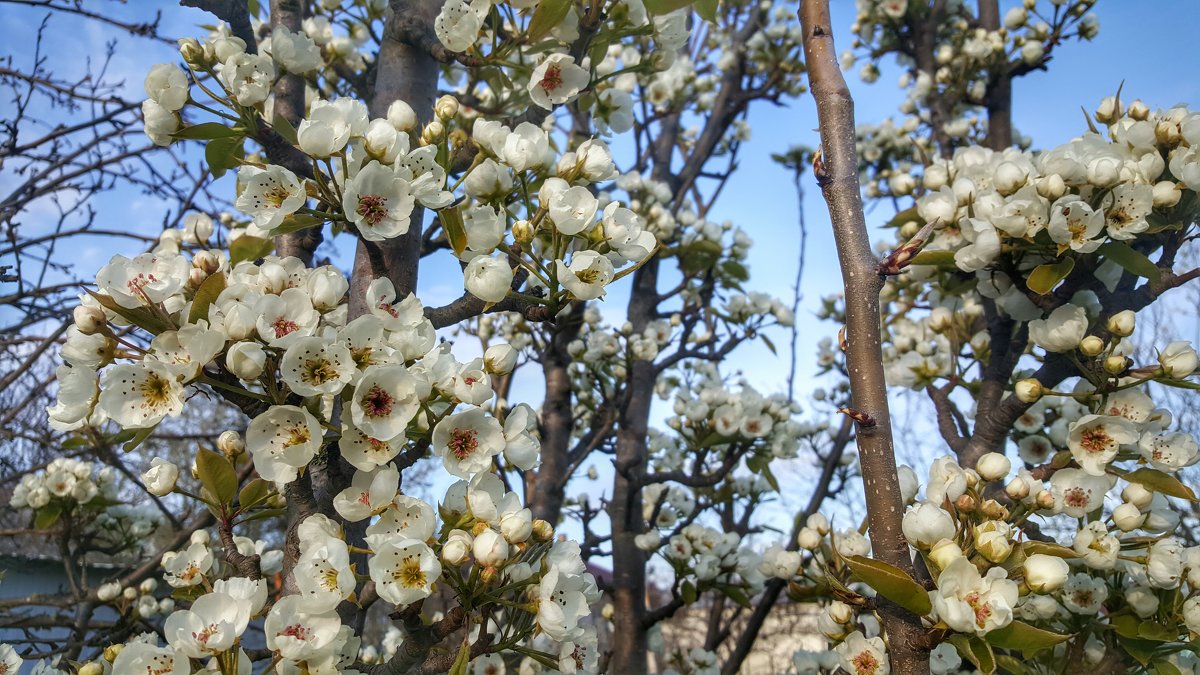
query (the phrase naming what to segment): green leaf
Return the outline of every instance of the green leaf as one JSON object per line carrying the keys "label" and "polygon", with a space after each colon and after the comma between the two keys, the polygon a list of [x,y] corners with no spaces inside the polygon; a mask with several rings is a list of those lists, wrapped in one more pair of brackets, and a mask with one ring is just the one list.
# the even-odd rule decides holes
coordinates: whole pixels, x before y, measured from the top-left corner
{"label": "green leaf", "polygon": [[911,263],[913,265],[924,265],[940,267],[956,267],[954,256],[954,252],[942,250],[923,250],[914,257]]}
{"label": "green leaf", "polygon": [[979,671],[985,675],[989,675],[995,671],[996,665],[995,656],[989,644],[981,638],[972,635],[956,634],[946,640],[955,647],[960,656],[976,666]]}
{"label": "green leaf", "polygon": [[698,591],[695,585],[689,580],[684,580],[680,587],[681,596],[686,604],[692,604],[696,602],[698,598]]}
{"label": "green leaf", "polygon": [[195,323],[202,319],[207,320],[210,306],[226,287],[226,278],[224,273],[215,273],[210,275],[203,281],[193,297],[188,317],[188,323]]}
{"label": "green leaf", "polygon": [[464,640],[452,665],[448,672],[448,675],[465,675],[470,661],[470,640]]}
{"label": "green leaf", "polygon": [[1173,642],[1179,638],[1178,630],[1173,631],[1168,627],[1150,620],[1140,622],[1138,629],[1138,637],[1157,642]]}
{"label": "green leaf", "polygon": [[1127,243],[1116,241],[1110,241],[1101,245],[1097,250],[1099,254],[1112,261],[1133,274],[1155,281],[1159,279],[1161,271],[1148,257],[1132,248]]}
{"label": "green leaf", "polygon": [[186,140],[210,140],[226,138],[239,138],[243,136],[243,131],[217,122],[208,122],[182,128],[172,135],[175,139]]}
{"label": "green leaf", "polygon": [[1060,634],[1035,627],[1023,622],[1014,620],[1006,627],[988,632],[985,637],[989,644],[1004,649],[1017,650],[1027,655],[1032,654],[1060,643],[1069,639],[1070,635]]}
{"label": "green leaf", "polygon": [[196,455],[196,466],[197,474],[201,483],[213,496],[220,504],[231,504],[237,492],[238,486],[237,474],[229,460],[223,455],[201,447]]}
{"label": "green leaf", "polygon": [[542,0],[535,10],[526,31],[527,41],[531,43],[539,40],[549,34],[552,30],[563,22],[571,8],[572,4],[571,0]]}
{"label": "green leaf", "polygon": [[1073,549],[1058,544],[1038,541],[1026,541],[1019,545],[1020,550],[1027,556],[1039,554],[1069,559],[1080,557]]}
{"label": "green leaf", "polygon": [[438,218],[455,254],[460,255],[465,251],[468,242],[460,204],[441,209],[438,213]]}
{"label": "green leaf", "polygon": [[1154,654],[1155,650],[1159,645],[1154,642],[1145,640],[1119,636],[1117,641],[1125,651],[1137,661],[1143,665],[1147,665],[1150,661]]}
{"label": "green leaf", "polygon": [[37,510],[34,520],[34,528],[40,530],[48,529],[57,523],[62,513],[62,507],[60,502],[56,500],[52,500],[44,506]]}
{"label": "green leaf", "polygon": [[1045,264],[1037,266],[1029,276],[1026,283],[1030,290],[1040,295],[1044,295],[1050,292],[1064,279],[1068,276],[1075,266],[1074,258],[1066,257],[1053,264]]}
{"label": "green leaf", "polygon": [[244,509],[255,505],[267,498],[270,490],[269,484],[264,480],[260,478],[254,478],[241,489],[238,496],[238,503],[240,507]]}
{"label": "green leaf", "polygon": [[279,226],[271,230],[271,235],[276,236],[287,234],[322,225],[326,222],[325,218],[309,214],[292,214],[285,217]]}
{"label": "green leaf", "polygon": [[296,129],[287,118],[275,110],[271,124],[275,132],[286,141],[294,146],[298,145],[298,137]]}
{"label": "green leaf", "polygon": [[644,4],[647,11],[654,15],[663,15],[691,5],[694,0],[646,0]]}
{"label": "green leaf", "polygon": [[135,449],[153,433],[157,427],[157,423],[156,425],[136,430],[134,436],[127,442],[123,446],[123,450],[128,453]]}
{"label": "green leaf", "polygon": [[739,588],[731,586],[722,586],[721,590],[724,595],[746,609],[753,609],[749,598],[743,590]]}
{"label": "green leaf", "polygon": [[280,509],[267,509],[255,512],[255,513],[240,520],[243,523],[283,516],[287,513],[286,509]]}
{"label": "green leaf", "polygon": [[208,142],[205,148],[205,159],[214,178],[220,178],[230,169],[237,168],[241,163],[244,157],[244,139],[237,137],[215,139]]}
{"label": "green leaf", "polygon": [[899,569],[885,562],[860,556],[851,556],[845,560],[857,577],[880,594],[899,605],[919,616],[928,615],[932,610],[931,602],[925,589]]}
{"label": "green leaf", "polygon": [[705,239],[701,239],[685,246],[680,249],[678,255],[680,262],[680,268],[686,273],[698,273],[712,268],[718,260],[723,250],[719,243]]}
{"label": "green leaf", "polygon": [[774,344],[764,333],[760,333],[759,336],[760,338],[772,353],[773,355],[777,355],[777,350]]}
{"label": "green leaf", "polygon": [[1165,495],[1193,501],[1198,501],[1193,490],[1174,477],[1159,470],[1148,467],[1144,467],[1123,475],[1124,480],[1138,483],[1152,491],[1159,492]]}
{"label": "green leaf", "polygon": [[142,328],[156,335],[173,328],[158,315],[151,312],[146,307],[132,308],[126,308],[117,303],[112,297],[88,290],[89,294],[107,309],[117,314],[132,324]]}
{"label": "green leaf", "polygon": [[695,0],[694,9],[699,16],[710,23],[716,23],[716,16],[718,8],[718,0]]}
{"label": "green leaf", "polygon": [[274,243],[271,239],[267,239],[245,235],[234,240],[230,245],[231,267],[241,262],[246,261],[252,261],[267,255],[274,249]]}
{"label": "green leaf", "polygon": [[1152,662],[1152,665],[1154,669],[1155,675],[1182,675],[1180,670],[1173,664],[1166,660],[1158,659]]}
{"label": "green leaf", "polygon": [[1002,672],[1010,673],[1014,675],[1026,675],[1032,672],[1020,659],[1007,655],[995,655],[997,665]]}
{"label": "green leaf", "polygon": [[912,206],[897,213],[888,223],[883,226],[886,228],[899,228],[910,222],[921,222],[917,206]]}

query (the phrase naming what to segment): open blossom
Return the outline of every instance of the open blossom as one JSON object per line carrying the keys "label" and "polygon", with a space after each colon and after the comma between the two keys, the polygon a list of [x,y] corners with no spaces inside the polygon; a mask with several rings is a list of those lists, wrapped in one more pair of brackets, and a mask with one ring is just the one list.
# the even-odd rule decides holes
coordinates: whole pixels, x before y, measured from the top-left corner
{"label": "open blossom", "polygon": [[1104,476],[1108,464],[1117,454],[1121,446],[1136,443],[1138,439],[1138,434],[1135,426],[1125,418],[1102,415],[1086,415],[1071,425],[1068,437],[1068,446],[1074,458],[1083,470],[1094,476]]}
{"label": "open blossom", "polygon": [[1120,541],[1117,537],[1109,535],[1104,523],[1096,521],[1088,524],[1076,533],[1073,544],[1074,551],[1080,555],[1087,566],[1096,569],[1105,570],[1114,568],[1120,552]]}
{"label": "open blossom", "polygon": [[1198,446],[1192,435],[1185,432],[1170,432],[1152,433],[1144,433],[1138,443],[1140,454],[1155,468],[1166,471],[1176,471],[1194,463],[1198,456]]}
{"label": "open blossom", "polygon": [[386,464],[396,457],[403,448],[407,439],[403,433],[387,441],[383,441],[366,435],[350,421],[343,419],[342,433],[338,443],[343,458],[360,471],[372,471],[376,468]]}
{"label": "open blossom", "polygon": [[505,138],[500,157],[504,162],[517,171],[536,168],[542,164],[549,150],[549,140],[546,132],[538,126],[528,122],[522,122]]}
{"label": "open blossom", "polygon": [[324,65],[324,59],[319,48],[312,38],[303,32],[291,32],[286,26],[276,25],[272,31],[270,43],[270,52],[273,59],[288,72],[299,74],[303,74],[317,69]]}
{"label": "open blossom", "polygon": [[446,49],[456,52],[463,52],[473,45],[483,24],[483,19],[491,4],[485,0],[476,0],[469,2],[462,0],[448,0],[442,7],[434,23],[435,33]]}
{"label": "open blossom", "polygon": [[589,614],[588,602],[585,593],[588,581],[581,575],[568,572],[552,564],[539,583],[538,624],[545,633],[552,638],[559,641],[568,640],[579,635],[584,628],[578,624],[580,620]]}
{"label": "open blossom", "polygon": [[574,253],[568,266],[563,260],[556,261],[556,271],[558,282],[580,300],[590,300],[602,297],[605,293],[605,286],[613,280],[615,272],[612,263],[606,258],[595,251],[585,250]]}
{"label": "open blossom", "polygon": [[432,442],[434,453],[442,457],[446,470],[453,475],[462,478],[468,478],[477,473],[488,470],[492,464],[492,458],[504,450],[505,442],[501,424],[480,408],[472,408],[463,412],[451,415],[440,421],[433,431]]}
{"label": "open blossom", "polygon": [[1112,486],[1115,477],[1104,475],[1096,476],[1082,470],[1069,468],[1057,471],[1051,479],[1051,491],[1055,499],[1055,509],[1072,517],[1081,518],[1103,505],[1104,496]]}
{"label": "open blossom", "polygon": [[351,415],[354,423],[364,434],[381,441],[389,441],[404,434],[409,423],[416,414],[419,407],[415,380],[404,365],[383,365],[369,368],[363,375],[355,389],[351,405]]}
{"label": "open blossom", "polygon": [[287,288],[278,295],[263,295],[254,306],[258,314],[255,325],[259,337],[269,345],[278,348],[287,347],[304,337],[314,334],[321,316],[316,312],[306,291],[300,288]]}
{"label": "open blossom", "polygon": [[245,106],[253,106],[266,100],[271,91],[276,72],[273,62],[270,57],[242,52],[233,55],[224,61],[218,74],[221,82],[232,95],[238,104]]}
{"label": "open blossom", "polygon": [[1103,579],[1093,577],[1085,573],[1072,574],[1061,593],[1062,603],[1071,612],[1083,615],[1094,615],[1098,613],[1108,596],[1108,586]]}
{"label": "open blossom", "polygon": [[1104,201],[1107,232],[1111,238],[1119,240],[1133,240],[1136,235],[1146,231],[1150,227],[1147,219],[1153,208],[1153,186],[1141,184],[1121,184],[1114,187]]}
{"label": "open blossom", "polygon": [[307,197],[303,186],[294,174],[284,167],[271,164],[264,169],[248,165],[241,167],[238,172],[238,180],[244,186],[235,203],[236,208],[252,217],[255,225],[267,231],[281,224],[284,217],[293,213],[305,203]]}
{"label": "open blossom", "polygon": [[168,416],[175,417],[182,413],[184,389],[175,375],[165,364],[146,360],[139,363],[119,364],[105,371],[102,378],[98,406],[106,415],[123,428],[136,429],[152,427]]}
{"label": "open blossom", "polygon": [[598,199],[584,186],[570,186],[565,180],[558,178],[548,178],[539,192],[539,199],[544,207],[548,209],[549,216],[558,232],[567,235],[577,235],[594,225],[594,219],[598,206]]}
{"label": "open blossom", "polygon": [[334,497],[333,504],[339,515],[350,522],[356,522],[374,515],[390,504],[397,493],[399,482],[399,472],[394,466],[389,465],[372,472],[357,471],[352,479],[351,485]]}
{"label": "open blossom", "polygon": [[939,540],[953,538],[957,526],[952,516],[933,502],[925,501],[910,507],[903,517],[902,525],[905,538],[916,547],[928,549]]}
{"label": "open blossom", "polygon": [[164,633],[168,641],[174,649],[190,658],[203,658],[219,654],[231,648],[247,627],[250,615],[250,603],[221,592],[212,592],[201,596],[194,601],[190,609],[176,611],[167,618],[164,627]]}
{"label": "open blossom", "polygon": [[152,673],[156,675],[186,675],[192,671],[186,656],[171,649],[143,642],[130,642],[124,646],[112,663],[113,673]]}
{"label": "open blossom", "polygon": [[343,197],[343,208],[348,220],[357,226],[362,237],[371,241],[380,241],[397,237],[409,232],[410,219],[415,203],[406,180],[390,168],[376,162],[371,162],[360,170],[347,184]]}
{"label": "open blossom", "polygon": [[1029,335],[1032,340],[1049,352],[1068,352],[1075,349],[1086,334],[1088,323],[1085,308],[1076,305],[1068,304],[1057,308],[1045,319],[1032,320],[1029,324]]}
{"label": "open blossom", "polygon": [[1104,212],[1095,210],[1077,195],[1070,194],[1061,198],[1052,205],[1050,219],[1047,229],[1052,240],[1059,245],[1060,252],[1068,249],[1083,253],[1093,252],[1101,245],[1102,239],[1098,237],[1106,225]]}
{"label": "open blossom", "polygon": [[435,529],[436,523],[433,507],[422,500],[408,495],[396,495],[390,504],[380,514],[378,518],[367,527],[365,540],[373,549],[377,549],[389,541],[408,539],[426,541],[432,537]]}
{"label": "open blossom", "polygon": [[405,606],[429,596],[432,592],[432,585],[441,577],[442,567],[433,551],[422,541],[414,539],[390,540],[378,547],[368,563],[371,578],[375,583],[380,597],[398,606]]}
{"label": "open blossom", "polygon": [[301,337],[292,342],[287,349],[280,364],[280,373],[284,381],[293,392],[301,396],[312,396],[339,393],[351,380],[356,370],[354,361],[349,349],[341,343],[332,343],[319,337]]}
{"label": "open blossom", "polygon": [[937,579],[938,589],[929,593],[938,617],[955,631],[975,634],[981,636],[993,630],[1007,626],[1012,620],[1014,607],[1018,599],[1018,588],[1016,582],[1007,579],[1005,569],[998,567],[989,568],[987,576],[981,576],[976,566],[964,557],[951,562]]}
{"label": "open blossom", "polygon": [[297,588],[306,601],[306,605],[314,610],[325,611],[333,609],[354,591],[356,582],[351,566],[348,548],[345,542],[333,536],[321,536],[314,538],[301,539],[301,553],[295,569],[295,577]]}
{"label": "open blossom", "polygon": [[263,479],[280,483],[287,483],[295,480],[298,470],[308,464],[322,445],[323,431],[320,422],[305,409],[289,405],[272,407],[252,420],[246,432],[246,446],[252,456],[256,470]]}
{"label": "open blossom", "polygon": [[181,292],[188,278],[190,267],[186,259],[179,255],[144,253],[131,259],[117,254],[96,274],[96,282],[101,292],[107,294],[122,307],[132,308],[161,303]]}
{"label": "open blossom", "polygon": [[531,100],[537,105],[548,110],[552,109],[554,105],[565,103],[573,99],[588,85],[590,78],[588,71],[575,64],[574,60],[569,54],[559,53],[552,53],[543,60],[533,72],[528,85],[528,89]]}
{"label": "open blossom", "polygon": [[277,652],[282,658],[300,661],[322,654],[333,644],[339,633],[342,623],[337,613],[332,610],[314,611],[306,604],[306,599],[300,595],[288,595],[276,602],[268,614],[263,627],[267,648]]}
{"label": "open blossom", "polygon": [[844,641],[835,648],[842,668],[853,675],[887,675],[891,674],[890,663],[882,637],[866,638],[862,632],[854,631],[848,635]]}
{"label": "open blossom", "polygon": [[604,236],[614,251],[625,259],[634,262],[642,262],[656,249],[658,243],[653,233],[645,229],[641,218],[631,210],[613,202],[605,207],[602,220]]}

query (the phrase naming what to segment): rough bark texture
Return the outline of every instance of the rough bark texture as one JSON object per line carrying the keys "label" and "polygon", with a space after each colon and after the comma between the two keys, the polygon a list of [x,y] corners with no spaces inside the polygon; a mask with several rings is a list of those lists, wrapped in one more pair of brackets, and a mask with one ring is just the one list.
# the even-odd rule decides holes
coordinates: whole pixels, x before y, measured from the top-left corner
{"label": "rough bark texture", "polygon": [[[903,503],[898,482],[880,340],[879,294],[882,284],[867,231],[858,177],[853,101],[840,71],[833,42],[828,0],[802,0],[800,10],[804,51],[818,112],[824,167],[816,171],[830,212],[845,289],[847,344],[845,351],[854,409],[867,416],[857,423],[857,439],[867,503],[869,531],[874,557],[897,567],[912,576],[914,572],[908,546],[901,529]],[[892,672],[901,675],[929,673],[928,652],[920,647],[924,640],[918,617],[889,602],[881,602],[879,610],[888,639]]]}
{"label": "rough bark texture", "polygon": [[[1012,77],[1006,62],[992,74],[987,91],[985,104],[987,112],[988,123],[987,146],[997,152],[1012,146],[1013,140],[1012,115]],[[990,31],[997,31],[1000,27],[1001,18],[998,0],[980,0],[978,7],[978,16],[981,26]]]}
{"label": "rough bark texture", "polygon": [[526,491],[534,518],[542,519],[556,525],[561,517],[567,483],[572,469],[570,456],[571,436],[574,427],[572,386],[568,368],[572,360],[567,351],[568,344],[578,336],[584,304],[579,302],[566,321],[549,329],[551,335],[543,353],[541,362],[544,378],[545,394],[540,423],[541,440],[540,467],[526,474]]}
{"label": "rough bark texture", "polygon": [[[274,87],[273,114],[285,119],[295,127],[305,115],[305,83],[302,77],[292,74],[284,74],[277,81]],[[310,228],[303,231],[280,235],[275,238],[276,252],[279,256],[292,256],[302,259],[306,266],[311,266],[314,252],[321,239],[319,228]],[[302,32],[303,12],[303,3],[299,0],[270,0],[270,27],[282,26],[293,32]]]}

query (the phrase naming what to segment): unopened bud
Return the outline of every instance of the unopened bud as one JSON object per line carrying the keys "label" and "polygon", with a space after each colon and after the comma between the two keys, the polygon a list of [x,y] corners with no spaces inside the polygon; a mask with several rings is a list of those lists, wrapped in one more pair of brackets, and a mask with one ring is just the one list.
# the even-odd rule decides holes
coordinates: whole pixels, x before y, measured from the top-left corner
{"label": "unopened bud", "polygon": [[994,499],[989,499],[983,502],[980,508],[980,512],[989,519],[1002,521],[1007,519],[1009,514],[1008,509]]}
{"label": "unopened bud", "polygon": [[417,119],[414,111],[406,102],[398,100],[390,104],[387,111],[386,116],[387,121],[400,132],[406,132],[412,130],[417,125]]}
{"label": "unopened bud", "polygon": [[91,335],[101,331],[107,324],[107,320],[103,310],[93,306],[79,305],[73,311],[73,317],[74,323],[78,330],[85,335]]}
{"label": "unopened bud", "polygon": [[1095,357],[1102,353],[1105,348],[1105,344],[1104,340],[1097,336],[1087,336],[1080,342],[1079,349],[1086,357]]}
{"label": "unopened bud", "polygon": [[1130,105],[1128,111],[1128,115],[1133,119],[1139,121],[1144,121],[1148,119],[1150,112],[1148,106],[1139,99],[1135,99]]}
{"label": "unopened bud", "polygon": [[979,474],[976,470],[967,468],[964,472],[968,489],[975,489],[981,481],[981,478]]}
{"label": "unopened bud", "polygon": [[1153,206],[1157,208],[1171,208],[1178,204],[1182,197],[1181,185],[1172,181],[1160,181],[1153,186],[1152,193]]}
{"label": "unopened bud", "polygon": [[1066,192],[1066,185],[1064,180],[1060,174],[1051,174],[1038,179],[1036,183],[1036,188],[1039,195],[1049,200],[1054,201],[1063,196]]}
{"label": "unopened bud", "polygon": [[532,534],[535,540],[542,542],[550,541],[554,536],[554,528],[548,521],[541,519],[533,520],[532,527]]}
{"label": "unopened bud", "polygon": [[971,513],[975,511],[977,507],[977,502],[975,498],[969,495],[965,494],[957,498],[955,502],[955,508],[962,513]]}
{"label": "unopened bud", "polygon": [[1029,404],[1035,403],[1044,395],[1045,391],[1040,381],[1034,378],[1027,378],[1017,382],[1015,388],[1015,394],[1018,400],[1024,403]]}
{"label": "unopened bud", "polygon": [[100,664],[93,662],[88,662],[80,667],[77,672],[77,675],[103,675],[103,669]]}
{"label": "unopened bud", "polygon": [[445,126],[440,120],[434,120],[425,126],[422,132],[421,139],[422,143],[428,145],[432,145],[442,138],[445,133]]}
{"label": "unopened bud", "polygon": [[194,267],[189,272],[189,277],[188,282],[190,287],[194,289],[198,288],[210,274],[201,269]]}
{"label": "unopened bud", "polygon": [[1118,376],[1124,373],[1129,368],[1131,364],[1128,358],[1124,356],[1115,354],[1108,357],[1104,360],[1104,370],[1111,375]]}
{"label": "unopened bud", "polygon": [[528,220],[517,220],[512,227],[512,234],[515,241],[523,246],[527,246],[533,239],[536,231]]}
{"label": "unopened bud", "polygon": [[1179,144],[1181,137],[1181,133],[1179,124],[1170,120],[1160,120],[1155,127],[1155,135],[1158,143],[1169,147],[1173,147]]}
{"label": "unopened bud", "polygon": [[495,566],[486,566],[480,574],[480,579],[484,585],[490,585],[496,578],[499,572]]}
{"label": "unopened bud", "polygon": [[437,118],[443,121],[448,121],[457,115],[459,108],[459,103],[452,95],[444,95],[436,101],[434,110]]}
{"label": "unopened bud", "polygon": [[1037,495],[1036,500],[1037,508],[1045,510],[1052,509],[1056,503],[1053,494],[1047,490],[1042,490]]}
{"label": "unopened bud", "polygon": [[1007,496],[1016,501],[1024,500],[1030,493],[1030,489],[1027,482],[1018,477],[1009,482],[1006,486],[1005,491]]}
{"label": "unopened bud", "polygon": [[218,449],[228,457],[232,458],[241,454],[245,448],[245,443],[242,437],[238,432],[231,430],[226,430],[219,435],[217,441]]}
{"label": "unopened bud", "polygon": [[205,52],[204,48],[200,42],[194,38],[183,38],[178,41],[180,54],[185,62],[195,67],[203,67],[206,63]]}
{"label": "unopened bud", "polygon": [[1140,509],[1144,509],[1150,505],[1152,501],[1154,493],[1139,483],[1130,482],[1122,491],[1121,496],[1124,501],[1133,504]]}
{"label": "unopened bud", "polygon": [[976,470],[982,479],[989,482],[999,480],[1007,476],[1011,468],[1011,461],[1002,453],[991,452],[981,456],[976,465]]}
{"label": "unopened bud", "polygon": [[106,661],[113,662],[124,648],[124,644],[118,643],[106,647],[103,652],[103,656]]}
{"label": "unopened bud", "polygon": [[950,539],[942,539],[931,548],[929,555],[930,559],[939,569],[944,570],[953,562],[957,559],[963,557],[963,552],[958,544],[954,541]]}
{"label": "unopened bud", "polygon": [[1107,322],[1107,328],[1110,333],[1118,337],[1127,337],[1134,332],[1136,324],[1136,314],[1131,310],[1124,310],[1110,317]]}
{"label": "unopened bud", "polygon": [[211,251],[199,251],[193,256],[192,263],[193,267],[203,270],[208,276],[216,272],[220,267],[220,260]]}
{"label": "unopened bud", "polygon": [[1126,502],[1116,507],[1112,514],[1112,519],[1115,525],[1123,532],[1129,532],[1142,526],[1147,518],[1147,514],[1143,513],[1136,505]]}
{"label": "unopened bud", "polygon": [[1114,97],[1105,97],[1101,102],[1095,113],[1095,117],[1097,121],[1103,124],[1110,125],[1119,120],[1123,112],[1119,101]]}

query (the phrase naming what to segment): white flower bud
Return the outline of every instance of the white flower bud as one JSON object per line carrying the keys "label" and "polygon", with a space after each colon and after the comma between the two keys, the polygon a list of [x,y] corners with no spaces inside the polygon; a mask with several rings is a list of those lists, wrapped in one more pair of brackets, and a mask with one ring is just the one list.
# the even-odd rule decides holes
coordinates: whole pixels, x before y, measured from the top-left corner
{"label": "white flower bud", "polygon": [[524,542],[532,535],[532,515],[529,508],[505,514],[501,519],[500,526],[501,533],[507,542],[514,544]]}
{"label": "white flower bud", "polygon": [[489,528],[478,534],[473,541],[472,550],[478,564],[485,566],[497,566],[507,560],[509,553],[509,544],[501,534]]}
{"label": "white flower bud", "polygon": [[121,594],[122,598],[126,600],[136,600],[138,596],[137,589],[131,587],[127,587],[121,590]]}
{"label": "white flower bud", "polygon": [[1064,195],[1067,189],[1065,182],[1061,175],[1057,174],[1050,174],[1038,179],[1036,186],[1037,191],[1039,195],[1051,201],[1055,201]]}
{"label": "white flower bud", "polygon": [[450,95],[444,95],[439,98],[435,104],[435,114],[440,120],[447,121],[453,118],[458,113],[459,107],[459,103],[456,98]]}
{"label": "white flower bud", "polygon": [[448,537],[446,543],[442,546],[441,557],[444,562],[451,566],[458,566],[464,563],[469,557],[471,553],[473,543],[472,538],[469,533],[461,530],[453,530]]}
{"label": "white flower bud", "polygon": [[1086,357],[1095,357],[1102,353],[1105,348],[1105,344],[1104,340],[1097,336],[1086,336],[1080,343],[1079,349]]}
{"label": "white flower bud", "polygon": [[1000,163],[995,170],[994,182],[994,186],[1002,195],[1007,196],[1014,193],[1026,183],[1028,177],[1026,171],[1014,162],[1005,161]]}
{"label": "white flower bud", "polygon": [[1153,499],[1154,493],[1143,486],[1142,484],[1131,482],[1122,490],[1121,496],[1123,500],[1136,506],[1139,510],[1149,507]]}
{"label": "white flower bud", "polygon": [[935,543],[931,549],[929,555],[930,560],[940,569],[944,570],[955,560],[964,556],[963,552],[957,543],[952,540],[947,538]]}
{"label": "white flower bud", "polygon": [[1037,593],[1049,593],[1059,589],[1065,584],[1069,574],[1069,567],[1065,560],[1059,557],[1042,554],[1032,554],[1024,562],[1025,583],[1033,591]]}
{"label": "white flower bud", "polygon": [[1117,337],[1127,337],[1134,332],[1136,324],[1136,314],[1131,310],[1124,310],[1110,317],[1107,322],[1107,328],[1110,333]]}
{"label": "white flower bud", "polygon": [[1030,493],[1030,487],[1026,481],[1018,477],[1009,482],[1006,486],[1005,491],[1008,497],[1016,501],[1024,500]]}
{"label": "white flower bud", "polygon": [[1130,363],[1127,357],[1117,354],[1107,357],[1104,361],[1104,370],[1111,375],[1119,375],[1125,372],[1130,367]]}
{"label": "white flower bud", "polygon": [[390,104],[387,111],[386,116],[387,121],[400,132],[407,132],[413,129],[417,123],[417,119],[414,111],[407,103],[401,100],[397,100]]}
{"label": "white flower bud", "polygon": [[174,464],[157,457],[152,460],[151,468],[142,474],[141,478],[148,492],[159,497],[169,494],[174,490],[179,474],[179,468]]}
{"label": "white flower bud", "polygon": [[1140,510],[1136,505],[1126,502],[1118,506],[1113,510],[1112,519],[1117,528],[1124,532],[1129,532],[1142,526],[1147,519],[1147,515]]}
{"label": "white flower bud", "polygon": [[107,320],[103,310],[97,307],[82,305],[78,305],[73,311],[73,320],[75,325],[83,335],[91,335],[101,331],[107,324]]}
{"label": "white flower bud", "polygon": [[984,455],[979,459],[976,465],[976,470],[985,481],[994,481],[999,480],[1007,476],[1011,468],[1011,461],[1004,454],[992,452]]}
{"label": "white flower bud", "polygon": [[1007,523],[993,520],[989,520],[982,523],[974,528],[974,541],[978,552],[988,560],[995,563],[1001,563],[1008,558],[1012,551],[1012,543],[1009,539],[1011,528]]}
{"label": "white flower bud", "polygon": [[798,534],[797,542],[800,547],[809,550],[814,550],[820,546],[822,539],[822,535],[815,529],[808,527],[803,527]]}
{"label": "white flower bud", "polygon": [[263,372],[266,362],[266,354],[261,344],[249,340],[236,343],[229,347],[225,358],[227,367],[231,373],[243,380],[250,381],[258,378]]}
{"label": "white flower bud", "polygon": [[1044,393],[1044,388],[1038,379],[1028,378],[1017,382],[1015,386],[1015,394],[1018,400],[1024,403],[1030,404],[1034,403],[1042,397]]}
{"label": "white flower bud", "polygon": [[1182,379],[1187,377],[1197,370],[1198,360],[1196,351],[1191,347],[1191,343],[1187,341],[1175,341],[1168,344],[1159,354],[1159,363],[1165,376],[1175,379]]}
{"label": "white flower bud", "polygon": [[942,307],[937,307],[932,310],[929,319],[929,325],[930,329],[937,333],[942,333],[951,328],[953,324],[953,314],[948,308]]}
{"label": "white flower bud", "polygon": [[1160,181],[1153,186],[1152,196],[1153,200],[1153,206],[1156,208],[1170,208],[1178,204],[1182,197],[1182,191],[1177,183],[1170,181]]}
{"label": "white flower bud", "polygon": [[491,374],[500,375],[510,373],[515,366],[519,355],[518,351],[509,344],[502,343],[488,347],[484,354],[484,363],[486,371]]}
{"label": "white flower bud", "polygon": [[245,443],[243,438],[238,432],[231,430],[226,430],[219,435],[217,441],[217,447],[221,452],[230,457],[235,457],[243,452],[245,448]]}
{"label": "white flower bud", "polygon": [[97,597],[102,602],[109,602],[117,598],[121,593],[121,586],[119,582],[113,581],[101,585],[97,590]]}
{"label": "white flower bud", "polygon": [[1114,123],[1119,120],[1123,112],[1119,101],[1114,97],[1105,97],[1101,102],[1095,113],[1095,117],[1098,122],[1109,125]]}

